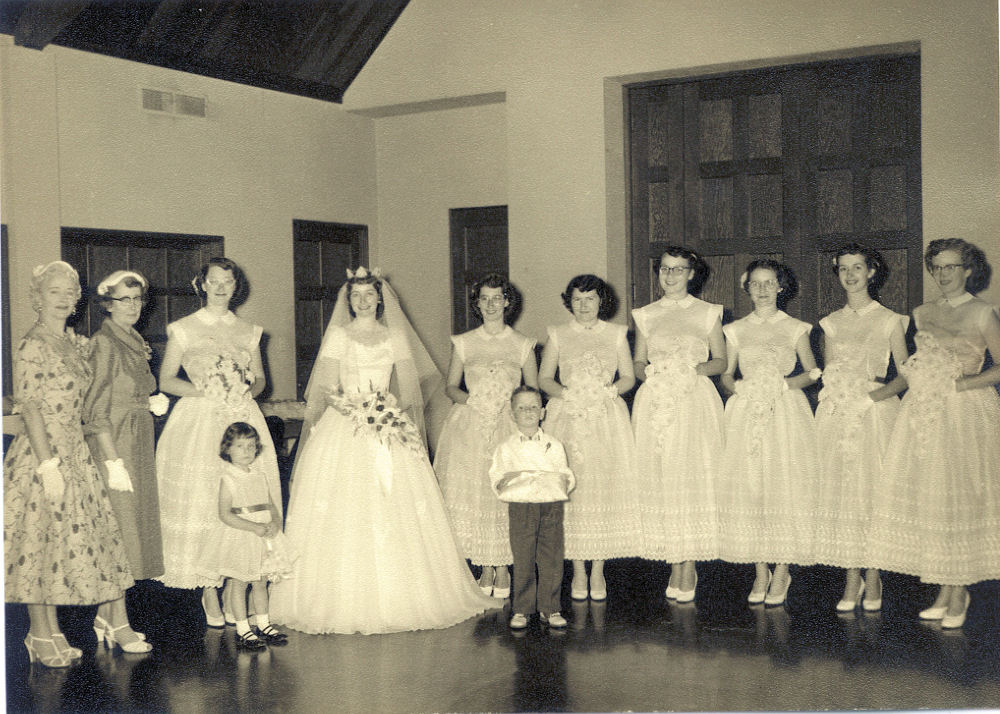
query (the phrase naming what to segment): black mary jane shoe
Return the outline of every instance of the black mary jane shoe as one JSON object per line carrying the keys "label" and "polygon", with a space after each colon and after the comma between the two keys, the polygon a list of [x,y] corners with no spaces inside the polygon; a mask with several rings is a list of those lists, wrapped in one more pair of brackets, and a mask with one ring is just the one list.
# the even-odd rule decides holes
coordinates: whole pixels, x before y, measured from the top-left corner
{"label": "black mary jane shoe", "polygon": [[236,644],[238,648],[249,651],[257,651],[265,649],[267,646],[264,640],[260,638],[252,631],[236,636]]}
{"label": "black mary jane shoe", "polygon": [[271,625],[261,629],[253,626],[252,630],[259,639],[263,640],[266,644],[279,646],[286,645],[288,641],[288,636],[284,633],[278,630]]}

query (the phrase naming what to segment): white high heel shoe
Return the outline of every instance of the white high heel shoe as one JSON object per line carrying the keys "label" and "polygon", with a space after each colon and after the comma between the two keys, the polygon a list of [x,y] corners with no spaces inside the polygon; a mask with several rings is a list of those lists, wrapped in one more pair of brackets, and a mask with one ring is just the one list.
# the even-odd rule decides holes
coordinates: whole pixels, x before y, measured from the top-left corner
{"label": "white high heel shoe", "polygon": [[119,642],[115,633],[130,626],[127,623],[117,627],[112,627],[104,618],[96,616],[93,629],[98,640],[98,645],[103,640],[108,649],[113,650],[116,645],[122,649],[125,653],[146,653],[152,650],[152,645],[144,640],[137,637],[135,640],[128,642]]}
{"label": "white high heel shoe", "polygon": [[748,596],[747,601],[751,604],[760,604],[765,601],[772,577],[772,572],[768,568],[766,581],[764,590],[758,591],[752,590]]}
{"label": "white high heel shoe", "polygon": [[842,599],[836,604],[836,612],[852,612],[860,602],[865,591],[865,583],[863,579],[860,583],[857,593],[854,599]]}

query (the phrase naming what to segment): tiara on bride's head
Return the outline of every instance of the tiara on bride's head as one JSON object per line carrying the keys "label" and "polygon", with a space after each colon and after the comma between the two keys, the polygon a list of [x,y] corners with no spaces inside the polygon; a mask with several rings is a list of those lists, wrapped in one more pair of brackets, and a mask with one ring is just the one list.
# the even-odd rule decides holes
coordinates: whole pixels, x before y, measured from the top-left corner
{"label": "tiara on bride's head", "polygon": [[382,272],[380,268],[373,268],[370,272],[363,266],[359,266],[356,270],[352,271],[349,267],[346,271],[348,279],[353,279],[357,278],[361,279],[366,278],[370,275],[376,278],[382,278]]}

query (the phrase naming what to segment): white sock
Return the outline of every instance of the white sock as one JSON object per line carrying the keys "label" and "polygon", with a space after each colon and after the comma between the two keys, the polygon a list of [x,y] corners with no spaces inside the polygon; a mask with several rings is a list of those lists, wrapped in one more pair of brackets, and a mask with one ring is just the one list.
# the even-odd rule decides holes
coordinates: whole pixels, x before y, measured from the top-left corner
{"label": "white sock", "polygon": [[257,628],[261,630],[264,630],[270,625],[269,620],[269,614],[258,614],[255,619]]}
{"label": "white sock", "polygon": [[236,630],[238,635],[244,635],[251,632],[251,628],[247,619],[237,620],[235,624]]}

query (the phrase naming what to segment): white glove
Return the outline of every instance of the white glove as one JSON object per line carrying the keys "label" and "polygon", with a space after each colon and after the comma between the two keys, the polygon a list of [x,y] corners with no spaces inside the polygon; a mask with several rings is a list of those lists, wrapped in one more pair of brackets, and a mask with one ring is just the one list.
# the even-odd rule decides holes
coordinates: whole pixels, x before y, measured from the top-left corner
{"label": "white glove", "polygon": [[124,491],[133,492],[132,484],[128,473],[121,458],[111,460],[104,461],[108,474],[108,485],[110,489],[118,491]]}
{"label": "white glove", "polygon": [[166,413],[169,407],[169,398],[162,393],[159,392],[149,397],[149,410],[156,416],[161,416]]}
{"label": "white glove", "polygon": [[62,475],[58,468],[61,462],[58,457],[52,457],[40,463],[35,472],[41,477],[42,481],[43,489],[47,498],[52,501],[57,501],[62,498],[64,491],[65,483]]}

